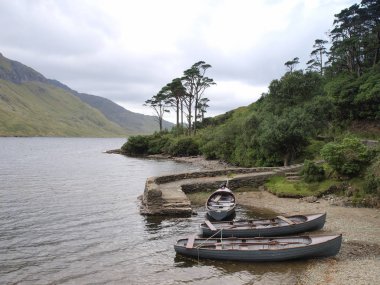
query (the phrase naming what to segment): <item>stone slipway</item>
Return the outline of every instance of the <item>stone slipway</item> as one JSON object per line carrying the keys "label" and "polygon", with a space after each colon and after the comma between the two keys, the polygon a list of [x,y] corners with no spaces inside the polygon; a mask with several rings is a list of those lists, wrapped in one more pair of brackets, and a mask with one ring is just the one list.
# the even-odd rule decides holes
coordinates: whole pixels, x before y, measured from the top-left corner
{"label": "stone slipway", "polygon": [[191,204],[186,194],[191,193],[205,191],[213,191],[217,189],[219,185],[229,179],[229,187],[232,189],[248,186],[253,187],[257,187],[264,184],[271,176],[280,175],[285,175],[286,172],[297,171],[302,168],[303,164],[297,164],[292,166],[282,167],[239,168],[210,171],[193,172],[162,176],[155,177],[151,177],[147,179],[141,205],[141,213],[148,215],[191,215],[192,211]]}

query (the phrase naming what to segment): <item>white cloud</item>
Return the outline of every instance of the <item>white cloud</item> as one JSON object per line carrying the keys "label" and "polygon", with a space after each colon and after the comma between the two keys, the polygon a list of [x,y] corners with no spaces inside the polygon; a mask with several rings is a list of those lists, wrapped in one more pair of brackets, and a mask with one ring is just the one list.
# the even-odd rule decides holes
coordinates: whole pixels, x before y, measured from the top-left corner
{"label": "white cloud", "polygon": [[236,107],[249,104],[256,100],[272,80],[281,76],[285,71],[284,62],[298,56],[302,64],[307,62],[315,39],[326,38],[325,34],[332,26],[335,14],[356,2],[352,0],[197,0],[188,1],[168,0],[33,0],[0,0],[0,24],[3,28],[0,34],[1,52],[4,56],[21,62],[39,71],[47,77],[56,79],[78,91],[105,97],[120,103],[129,110],[151,114],[150,108],[142,107],[144,101],[154,95],[165,85],[200,59],[212,65],[207,75],[218,83],[207,91],[206,96],[211,99],[208,115],[220,114]]}

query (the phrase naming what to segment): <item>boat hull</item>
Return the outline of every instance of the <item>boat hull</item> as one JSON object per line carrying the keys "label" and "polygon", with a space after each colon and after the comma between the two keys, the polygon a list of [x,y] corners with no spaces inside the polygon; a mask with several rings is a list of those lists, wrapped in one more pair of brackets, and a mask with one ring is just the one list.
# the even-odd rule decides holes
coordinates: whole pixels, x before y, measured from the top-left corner
{"label": "boat hull", "polygon": [[[326,220],[326,213],[320,214],[289,216],[288,219],[295,222],[293,225],[280,220],[276,226],[260,226],[260,222],[265,220],[263,219],[259,220],[246,221],[247,226],[244,226],[244,221],[235,222],[243,226],[235,225],[233,222],[217,223],[219,222],[212,223],[215,227],[215,229],[211,229],[205,222],[200,225],[201,235],[207,237],[211,236],[236,237],[261,237],[280,236],[297,234],[299,233],[313,231],[323,228]],[[258,225],[251,227],[256,221]]]}
{"label": "boat hull", "polygon": [[235,206],[227,210],[208,210],[207,214],[214,220],[219,221],[225,220],[234,215],[235,213]]}
{"label": "boat hull", "polygon": [[[336,236],[329,236],[328,239],[320,243],[312,243],[307,245],[291,248],[265,248],[253,250],[245,250],[239,249],[237,245],[235,249],[226,249],[204,248],[195,246],[191,248],[187,248],[181,244],[179,240],[175,246],[175,251],[179,254],[197,258],[238,261],[261,262],[283,261],[297,259],[318,258],[334,256],[339,252],[341,245],[342,235],[338,235]],[[326,239],[326,235],[322,238]]]}
{"label": "boat hull", "polygon": [[231,190],[227,188],[223,188],[216,191],[209,197],[206,203],[206,208],[208,216],[211,217],[212,220],[219,221],[225,220],[231,217],[235,214],[236,200],[234,195]]}

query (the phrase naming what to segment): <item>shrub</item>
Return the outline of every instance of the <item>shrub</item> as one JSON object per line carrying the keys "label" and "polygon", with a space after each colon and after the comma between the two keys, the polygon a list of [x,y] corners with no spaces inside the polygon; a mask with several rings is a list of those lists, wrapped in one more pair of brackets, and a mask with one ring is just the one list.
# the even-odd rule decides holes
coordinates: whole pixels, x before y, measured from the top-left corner
{"label": "shrub", "polygon": [[315,164],[313,161],[305,160],[304,165],[302,172],[305,182],[318,182],[324,180],[325,176],[325,172],[322,166]]}
{"label": "shrub", "polygon": [[207,159],[215,159],[217,158],[217,154],[216,150],[218,149],[218,144],[216,141],[212,140],[210,140],[202,145],[201,149],[202,153],[206,158]]}
{"label": "shrub", "polygon": [[333,142],[327,144],[322,148],[321,153],[322,156],[337,173],[346,176],[353,177],[357,175],[365,168],[367,164],[370,160],[370,150],[357,138],[345,137],[341,143],[337,143]]}
{"label": "shrub", "polygon": [[169,153],[174,156],[187,156],[198,155],[199,153],[199,148],[198,144],[193,138],[189,137],[183,137],[177,139],[173,141],[169,147]]}
{"label": "shrub", "polygon": [[148,140],[148,146],[149,146],[148,150],[148,154],[158,154],[167,153],[168,147],[169,146],[171,142],[170,135],[165,135],[155,134],[151,136],[150,136]]}
{"label": "shrub", "polygon": [[374,194],[380,197],[380,155],[377,155],[377,156],[372,164],[369,168],[365,177],[364,187],[364,192],[368,194]]}
{"label": "shrub", "polygon": [[367,175],[365,179],[364,190],[365,193],[368,194],[374,194],[380,197],[380,178],[375,176],[372,173],[371,175]]}
{"label": "shrub", "polygon": [[325,144],[325,142],[316,140],[310,140],[308,145],[304,150],[302,154],[304,159],[307,160],[319,159],[320,155],[321,150]]}
{"label": "shrub", "polygon": [[146,136],[137,135],[139,136],[135,136],[129,137],[127,142],[123,145],[121,149],[123,153],[125,153],[129,155],[143,155],[147,154],[149,146],[149,138]]}

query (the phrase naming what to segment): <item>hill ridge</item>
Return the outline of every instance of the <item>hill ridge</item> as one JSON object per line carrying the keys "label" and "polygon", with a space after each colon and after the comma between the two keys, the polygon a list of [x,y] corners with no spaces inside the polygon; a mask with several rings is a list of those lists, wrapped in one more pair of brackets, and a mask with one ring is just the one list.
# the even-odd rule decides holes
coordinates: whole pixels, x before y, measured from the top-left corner
{"label": "hill ridge", "polygon": [[[145,134],[149,134],[158,130],[158,125],[154,116],[152,116],[136,113],[128,110],[108,99],[103,97],[84,93],[80,93],[72,89],[68,86],[55,79],[49,79],[37,71],[17,61],[6,58],[0,52],[0,79],[16,85],[20,85],[31,82],[39,82],[49,86],[57,88],[62,90],[66,93],[76,97],[83,103],[101,113],[110,123],[115,124],[128,135]],[[5,94],[1,94],[1,88],[0,90],[0,105],[6,103],[6,100],[10,101],[10,98],[6,98]],[[175,124],[165,121],[164,128],[170,128]],[[20,92],[24,92],[23,89],[15,88]],[[21,96],[18,100],[22,100]],[[41,85],[40,88],[44,89]]]}

